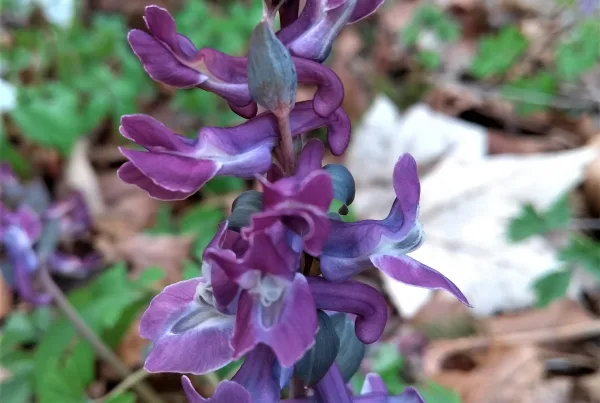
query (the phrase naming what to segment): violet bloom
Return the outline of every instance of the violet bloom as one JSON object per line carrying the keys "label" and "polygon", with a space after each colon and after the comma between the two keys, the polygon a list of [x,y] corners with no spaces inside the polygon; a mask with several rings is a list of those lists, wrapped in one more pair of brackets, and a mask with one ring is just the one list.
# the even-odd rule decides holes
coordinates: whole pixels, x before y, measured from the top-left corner
{"label": "violet bloom", "polygon": [[[226,128],[208,127],[201,129],[196,139],[190,139],[174,133],[161,123],[147,115],[130,115],[122,117],[120,130],[123,136],[144,147],[147,151],[134,150],[121,148],[121,152],[129,159],[119,170],[118,175],[123,181],[136,185],[146,191],[152,197],[163,200],[174,200],[187,198],[203,186],[207,181],[216,176],[226,175],[252,179],[257,174],[266,172],[271,165],[271,153],[277,142],[278,135],[276,118],[272,114],[264,113],[238,126]],[[303,102],[296,105],[290,116],[290,124],[292,135],[297,135],[321,127],[327,127],[329,143],[332,152],[337,155],[342,154],[350,142],[350,125],[349,118],[343,110],[339,109],[327,118],[322,118],[315,114],[308,102]]]}
{"label": "violet bloom", "polygon": [[47,209],[44,215],[46,219],[54,219],[58,220],[60,227],[60,234],[62,239],[70,239],[78,237],[82,235],[90,229],[92,225],[91,215],[81,193],[73,190],[68,197],[54,204]]}
{"label": "violet bloom", "polygon": [[[227,100],[232,110],[244,118],[250,118],[257,114],[257,106],[252,98],[248,87],[247,70],[248,59],[244,57],[233,57],[209,48],[197,49],[187,37],[177,33],[174,19],[167,10],[156,6],[147,6],[144,17],[149,33],[139,30],[131,30],[128,36],[130,45],[148,73],[153,79],[178,88],[198,87],[216,94]],[[343,97],[343,87],[340,80],[332,70],[313,61],[299,58],[293,58],[300,83],[317,85],[318,89],[312,102],[315,112],[322,117],[326,117],[335,112],[341,105]]]}
{"label": "violet bloom", "polygon": [[375,12],[377,8],[383,4],[384,0],[307,0],[304,9],[294,22],[288,25],[277,33],[278,38],[286,45],[292,55],[320,62],[324,61],[329,54],[334,41],[344,25],[356,22]]}
{"label": "violet bloom", "polygon": [[468,301],[456,285],[440,273],[406,255],[419,247],[423,241],[423,231],[418,219],[420,192],[420,183],[418,178],[416,162],[412,156],[405,154],[399,159],[394,168],[393,185],[396,197],[388,216],[382,220],[366,220],[350,223],[332,220],[330,235],[320,260],[322,273],[328,279],[335,281],[349,279],[365,269],[374,266],[390,277],[407,284],[432,289],[443,289],[449,291],[462,302],[468,305]]}
{"label": "violet bloom", "polygon": [[300,254],[291,247],[294,235],[281,224],[278,223],[269,228],[253,233],[248,240],[248,249],[241,253],[215,246],[207,248],[205,255],[212,269],[220,270],[240,287],[241,291],[237,305],[235,330],[231,341],[235,358],[239,358],[262,342],[271,347],[283,367],[291,367],[313,344],[317,326],[316,308],[306,278],[297,272],[300,261]]}
{"label": "violet bloom", "polygon": [[16,212],[11,212],[0,203],[0,240],[4,246],[8,257],[7,261],[8,267],[4,268],[3,273],[8,283],[16,288],[22,298],[36,304],[48,304],[51,300],[50,296],[39,292],[35,289],[34,282],[35,275],[39,267],[39,260],[33,248],[40,236],[42,228],[41,222],[36,213],[26,206],[21,206]]}
{"label": "violet bloom", "polygon": [[332,180],[326,171],[320,169],[322,160],[325,150],[323,144],[319,140],[313,139],[306,144],[299,157],[296,172],[294,176],[283,178],[273,182],[260,178],[264,190],[263,199],[264,211],[253,215],[250,226],[243,229],[243,234],[249,234],[261,228],[266,228],[281,220],[284,224],[303,238],[303,249],[308,253],[314,256],[320,255],[323,246],[327,238],[329,230],[329,221],[327,213],[333,198]]}

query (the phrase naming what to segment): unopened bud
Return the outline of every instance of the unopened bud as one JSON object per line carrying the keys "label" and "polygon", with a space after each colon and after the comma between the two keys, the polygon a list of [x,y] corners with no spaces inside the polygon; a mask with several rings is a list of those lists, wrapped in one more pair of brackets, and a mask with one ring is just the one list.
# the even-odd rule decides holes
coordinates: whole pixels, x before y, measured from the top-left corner
{"label": "unopened bud", "polygon": [[290,53],[274,34],[271,21],[263,19],[254,30],[249,43],[248,66],[248,80],[250,93],[253,99],[261,106],[275,113],[286,113],[293,108],[296,99],[297,75]]}

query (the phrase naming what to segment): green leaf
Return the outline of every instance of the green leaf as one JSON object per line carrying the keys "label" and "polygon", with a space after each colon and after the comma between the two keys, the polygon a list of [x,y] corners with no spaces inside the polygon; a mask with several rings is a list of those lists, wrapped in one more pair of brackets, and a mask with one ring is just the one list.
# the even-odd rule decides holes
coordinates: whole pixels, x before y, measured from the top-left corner
{"label": "green leaf", "polygon": [[563,41],[556,47],[555,54],[556,71],[558,76],[563,80],[572,81],[576,80],[584,73],[590,70],[596,66],[600,60],[600,46],[598,39],[600,36],[600,26],[596,17],[592,17],[575,26],[572,31],[565,35]]}
{"label": "green leaf", "polygon": [[439,68],[441,64],[441,55],[434,51],[420,51],[417,55],[417,62],[424,67],[429,70],[435,70]]}
{"label": "green leaf", "polygon": [[9,350],[21,343],[26,343],[35,341],[36,337],[36,329],[29,316],[22,312],[14,311],[7,319],[2,329],[2,333],[0,336],[0,347],[2,347],[0,354],[1,355],[3,351]]}
{"label": "green leaf", "polygon": [[157,266],[153,266],[147,268],[143,270],[139,277],[134,282],[139,286],[143,288],[147,288],[158,282],[162,280],[167,276],[163,268]]}
{"label": "green leaf", "polygon": [[550,74],[546,72],[542,72],[532,76],[520,78],[513,81],[503,86],[501,92],[507,99],[515,102],[518,113],[523,116],[529,115],[541,111],[547,110],[553,99],[558,89],[558,84],[555,78]]}
{"label": "green leaf", "polygon": [[2,357],[0,364],[4,369],[10,372],[10,377],[7,378],[0,382],[0,395],[3,399],[3,402],[14,403],[26,403],[31,401],[31,396],[33,392],[32,372],[33,370],[33,360],[30,352],[18,351],[14,351],[8,354],[5,350],[1,350]]}
{"label": "green leaf", "polygon": [[135,403],[136,401],[136,396],[134,393],[130,392],[127,392],[120,394],[109,399],[104,402],[105,403]]}
{"label": "green leaf", "polygon": [[81,390],[85,390],[86,386],[92,382],[95,378],[95,350],[86,342],[80,340],[71,351],[69,356],[65,361],[64,366],[61,372],[73,383],[77,382]]}
{"label": "green leaf", "polygon": [[393,344],[381,344],[378,348],[373,360],[372,370],[383,376],[382,374],[391,373],[397,374],[404,366],[404,359],[400,353],[397,346]]}
{"label": "green leaf", "polygon": [[600,243],[597,242],[587,237],[579,235],[573,235],[568,246],[563,249],[559,253],[559,258],[563,261],[567,263],[579,265],[599,279],[600,279]]}
{"label": "green leaf", "polygon": [[432,381],[428,381],[423,385],[417,387],[425,402],[430,403],[461,403],[460,396],[454,391],[437,383]]}
{"label": "green leaf", "polygon": [[571,222],[572,214],[569,202],[569,194],[567,193],[555,201],[546,212],[538,212],[533,205],[529,204],[524,205],[520,214],[512,220],[509,226],[508,236],[511,241],[516,242],[523,240],[531,236],[541,234],[560,229],[568,228]]}
{"label": "green leaf", "polygon": [[215,177],[205,184],[202,191],[209,194],[224,194],[236,192],[241,192],[245,187],[245,182],[242,178],[223,176]]}
{"label": "green leaf", "polygon": [[471,65],[471,72],[476,78],[483,79],[507,73],[520,56],[524,54],[528,47],[528,42],[515,25],[511,25],[502,29],[496,35],[483,37],[479,43],[479,50]]}
{"label": "green leaf", "polygon": [[[19,154],[12,144],[7,141],[6,140],[4,135],[0,135],[0,161],[8,163],[15,172],[15,173],[21,177],[29,177],[31,174],[31,166],[29,161]],[[0,134],[3,123],[4,122],[0,121]]]}
{"label": "green leaf", "polygon": [[201,234],[209,231],[211,234],[211,239],[217,226],[225,217],[223,209],[199,204],[187,210],[186,212],[179,220],[180,233],[185,234]]}
{"label": "green leaf", "polygon": [[561,270],[552,272],[536,280],[533,286],[536,294],[536,299],[537,301],[536,306],[540,308],[545,307],[554,301],[563,297],[566,293],[571,278],[572,272],[571,270]]}
{"label": "green leaf", "polygon": [[187,260],[186,260],[183,265],[183,270],[182,279],[184,280],[188,280],[202,275],[202,271],[201,270],[194,262]]}

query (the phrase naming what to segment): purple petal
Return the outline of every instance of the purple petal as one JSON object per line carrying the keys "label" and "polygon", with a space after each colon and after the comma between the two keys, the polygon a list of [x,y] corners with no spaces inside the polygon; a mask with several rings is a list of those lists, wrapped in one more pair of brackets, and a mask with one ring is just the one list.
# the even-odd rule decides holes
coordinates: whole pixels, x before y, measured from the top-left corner
{"label": "purple petal", "polygon": [[179,88],[189,88],[194,87],[207,80],[207,77],[199,72],[183,64],[174,56],[172,52],[159,41],[151,35],[141,30],[134,29],[129,32],[128,37],[128,41],[133,51],[142,63],[144,69],[152,79]]}
{"label": "purple petal", "polygon": [[383,380],[379,374],[375,373],[367,373],[361,392],[361,394],[380,393],[387,394],[387,389],[385,384]]}
{"label": "purple petal", "polygon": [[350,393],[347,388],[339,369],[335,363],[334,363],[328,371],[321,381],[319,381],[315,387],[315,392],[318,401],[325,403],[325,402],[346,403],[352,403],[352,398]]}
{"label": "purple petal", "polygon": [[392,278],[403,283],[419,287],[431,289],[442,289],[449,292],[466,305],[470,306],[468,300],[455,284],[439,272],[415,260],[408,256],[394,256],[390,254],[373,255],[371,258],[372,263],[379,269]]}
{"label": "purple petal", "polygon": [[42,229],[42,225],[39,217],[37,213],[27,206],[24,205],[19,207],[17,211],[14,213],[15,223],[18,226],[25,232],[31,243],[34,243],[39,237],[41,233]]}
{"label": "purple petal", "polygon": [[[285,44],[289,47],[291,53],[295,56],[320,62],[324,61],[330,53],[332,45],[340,31],[347,23],[355,7],[358,0],[335,1],[319,0],[308,0],[303,12],[294,25],[299,26],[291,26],[286,30],[294,31],[292,34],[283,32],[280,36],[287,40]],[[310,20],[308,25],[306,19]]]}
{"label": "purple petal", "polygon": [[50,271],[71,278],[84,278],[100,266],[102,259],[100,255],[93,253],[86,256],[83,259],[77,256],[69,255],[59,252],[55,252],[48,258],[48,263]]}
{"label": "purple petal", "polygon": [[318,139],[310,139],[304,146],[298,158],[295,176],[304,177],[313,171],[322,168],[322,162],[325,152],[324,144]]}
{"label": "purple petal", "polygon": [[333,70],[319,63],[314,61],[296,57],[292,57],[295,65],[299,83],[306,84],[313,84],[318,87],[313,99],[313,108],[318,115],[325,118],[329,116],[341,107],[344,96],[344,88],[340,79]]}
{"label": "purple petal", "polygon": [[199,189],[209,180],[213,178],[219,169],[219,165],[213,161],[196,159],[172,154],[155,152],[149,152],[127,149],[120,147],[121,153],[140,171],[157,185],[170,191],[186,193],[193,193]]}
{"label": "purple petal", "polygon": [[126,162],[118,169],[117,174],[120,179],[127,183],[135,185],[148,193],[150,197],[161,200],[182,200],[190,196],[193,192],[172,191],[164,188],[156,184],[130,162]]}
{"label": "purple petal", "polygon": [[373,13],[383,4],[385,0],[357,0],[357,4],[349,20],[349,23],[353,23],[365,18]]}
{"label": "purple petal", "polygon": [[317,309],[332,311],[349,313],[357,315],[355,324],[357,337],[364,343],[369,344],[378,340],[383,332],[387,319],[387,305],[385,299],[381,293],[374,288],[363,283],[355,281],[349,281],[337,283],[328,281],[322,278],[316,277],[309,277],[308,280],[310,286],[310,290],[314,299]]}
{"label": "purple petal", "polygon": [[252,351],[248,353],[242,365],[232,380],[242,385],[250,393],[253,402],[268,403],[276,403],[280,402],[280,397],[281,389],[278,377],[276,375],[276,367],[279,367],[275,356],[269,347],[263,344],[259,344]]}
{"label": "purple petal", "polygon": [[220,382],[217,387],[214,394],[211,398],[204,398],[194,388],[190,380],[187,376],[182,376],[182,385],[189,403],[253,403],[249,392],[242,386],[235,382],[225,380]]}
{"label": "purple petal", "polygon": [[314,344],[314,337],[318,327],[316,310],[306,278],[298,273],[279,299],[268,306],[263,306],[258,298],[254,298],[249,292],[245,291],[241,295],[236,316],[235,329],[231,344],[235,351],[235,357],[241,357],[260,343],[267,344],[273,351],[282,366],[289,367],[302,357],[307,350]]}
{"label": "purple petal", "polygon": [[422,234],[417,219],[420,194],[420,184],[418,179],[416,162],[412,156],[405,154],[399,159],[394,168],[393,181],[396,198],[388,216],[382,220],[364,220],[352,223],[348,223],[332,220],[331,227],[328,240],[321,258],[321,268],[325,277],[334,280],[344,280],[350,278],[359,272],[369,267],[369,255],[376,253],[377,248],[385,248],[394,249],[401,245],[405,248],[402,252],[407,253],[419,247],[422,240]]}
{"label": "purple petal", "polygon": [[131,115],[124,115],[121,119],[120,133],[126,138],[145,148],[150,151],[171,151],[190,156],[194,155],[197,150],[197,146],[193,140],[177,134],[173,132],[161,122],[147,115],[141,114],[135,114]]}
{"label": "purple petal", "polygon": [[171,284],[155,297],[141,319],[139,332],[141,336],[153,341],[153,348],[145,363],[145,368],[150,372],[171,372],[201,374],[214,371],[228,364],[233,358],[233,351],[230,345],[230,341],[233,331],[233,316],[223,315],[206,301],[206,282],[201,278]]}

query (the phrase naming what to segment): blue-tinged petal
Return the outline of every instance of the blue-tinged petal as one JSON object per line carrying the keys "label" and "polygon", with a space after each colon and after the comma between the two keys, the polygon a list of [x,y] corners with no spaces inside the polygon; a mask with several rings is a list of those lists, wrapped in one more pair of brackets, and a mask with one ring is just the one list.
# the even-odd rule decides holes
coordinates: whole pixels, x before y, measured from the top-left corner
{"label": "blue-tinged petal", "polygon": [[182,384],[184,391],[189,403],[253,403],[250,393],[242,386],[238,383],[226,380],[220,382],[217,387],[212,397],[208,398],[202,397],[195,389],[190,380],[187,376],[182,376]]}
{"label": "blue-tinged petal", "polygon": [[470,306],[468,300],[455,284],[439,272],[415,260],[408,256],[388,254],[374,255],[371,258],[372,263],[379,269],[387,275],[398,281],[414,286],[431,289],[441,289],[449,292],[466,305]]}
{"label": "blue-tinged petal", "polygon": [[372,14],[383,4],[385,0],[357,0],[357,4],[353,11],[351,16],[348,23],[353,23],[365,18]]}
{"label": "blue-tinged petal", "polygon": [[233,358],[233,351],[230,345],[230,341],[233,331],[234,317],[220,313],[212,304],[212,292],[202,277],[176,283],[168,286],[152,300],[148,308],[141,318],[140,335],[153,342],[153,348],[146,361],[145,368],[150,372],[170,372],[202,374],[216,370],[228,364]]}
{"label": "blue-tinged petal", "polygon": [[250,394],[254,403],[278,403],[280,399],[281,388],[280,379],[281,372],[275,356],[269,347],[263,344],[259,344],[252,351],[248,353],[242,365],[232,380],[242,385]]}
{"label": "blue-tinged petal", "polygon": [[235,351],[235,357],[241,357],[260,343],[268,345],[273,351],[281,365],[285,367],[291,367],[313,344],[318,325],[316,309],[306,278],[297,272],[293,281],[289,283],[282,289],[280,285],[272,284],[272,290],[279,299],[272,301],[264,301],[262,296],[252,295],[249,291],[245,291],[241,294],[236,315],[235,329],[231,344]]}
{"label": "blue-tinged petal", "polygon": [[325,152],[325,147],[322,141],[318,139],[310,139],[304,146],[298,157],[295,176],[302,178],[305,177],[313,171],[321,168]]}
{"label": "blue-tinged petal", "polygon": [[387,394],[387,389],[385,384],[383,380],[379,374],[375,373],[368,373],[363,384],[361,391],[361,395],[375,393],[382,393]]}
{"label": "blue-tinged petal", "polygon": [[355,328],[357,336],[363,343],[369,344],[378,340],[383,332],[387,319],[387,305],[385,299],[381,293],[374,288],[368,285],[357,281],[331,282],[319,277],[309,277],[308,280],[311,292],[315,302],[316,307],[323,310],[350,313],[356,315]]}
{"label": "blue-tinged petal", "polygon": [[352,403],[352,398],[350,393],[336,364],[334,363],[320,382],[315,387],[315,393],[318,403]]}
{"label": "blue-tinged petal", "polygon": [[370,266],[369,258],[373,254],[383,250],[399,250],[403,253],[407,253],[419,247],[422,241],[421,227],[417,221],[420,195],[420,184],[418,179],[416,162],[412,156],[405,154],[396,163],[393,175],[393,182],[396,198],[387,217],[382,220],[364,220],[352,223],[332,220],[329,236],[321,257],[321,269],[325,277],[332,280],[346,280]]}

